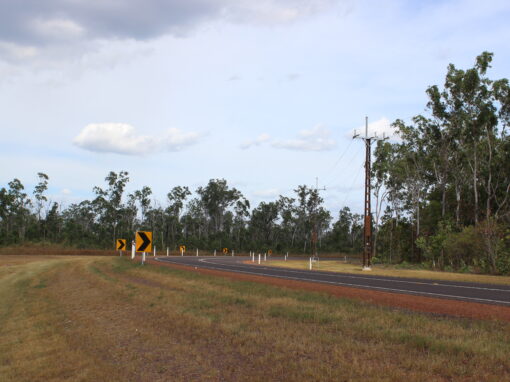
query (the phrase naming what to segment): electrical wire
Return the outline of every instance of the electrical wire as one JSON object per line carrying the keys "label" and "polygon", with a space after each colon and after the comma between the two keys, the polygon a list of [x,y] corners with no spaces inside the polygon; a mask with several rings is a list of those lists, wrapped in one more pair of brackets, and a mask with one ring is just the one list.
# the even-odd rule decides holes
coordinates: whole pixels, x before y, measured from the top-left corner
{"label": "electrical wire", "polygon": [[360,173],[363,171],[361,171],[364,167],[364,162],[359,168],[357,173],[355,177],[354,176],[353,181],[349,189],[348,190],[343,202],[341,206],[344,207],[347,200],[347,199],[350,195],[351,192],[354,187],[354,185],[358,178]]}
{"label": "electrical wire", "polygon": [[[348,168],[350,167],[354,160],[359,158],[359,155],[364,146],[362,145],[360,145],[355,153],[355,155],[353,155],[345,167]],[[334,183],[334,180],[330,178],[329,183],[328,181],[325,185],[326,188],[330,186]]]}
{"label": "electrical wire", "polygon": [[350,140],[350,141],[346,148],[341,154],[335,162],[328,170],[324,175],[328,180],[330,180],[330,176],[332,172],[335,168],[340,162],[341,160],[345,155],[351,146],[353,140]]}

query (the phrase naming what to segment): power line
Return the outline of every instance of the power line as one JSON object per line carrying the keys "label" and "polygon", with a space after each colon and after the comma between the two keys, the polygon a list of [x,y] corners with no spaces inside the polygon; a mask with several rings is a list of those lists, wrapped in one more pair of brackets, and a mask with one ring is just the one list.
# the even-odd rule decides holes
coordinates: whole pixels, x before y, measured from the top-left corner
{"label": "power line", "polygon": [[[350,166],[359,155],[362,149],[360,146],[354,155],[353,155],[347,163],[345,167],[347,168],[351,167]],[[326,186],[327,187],[331,186],[334,182],[334,180],[330,178],[330,182],[327,183]]]}
{"label": "power line", "polygon": [[[331,167],[328,170],[325,174],[324,176],[326,177],[330,177],[331,173],[340,162],[342,158],[343,158],[351,146],[353,141],[351,140],[350,140],[348,145]],[[328,180],[330,179],[328,178],[327,178]]]}
{"label": "power line", "polygon": [[353,179],[353,181],[350,187],[348,188],[347,193],[341,206],[344,207],[348,197],[349,197],[351,192],[354,187],[354,185],[358,178],[360,173],[364,166],[364,164],[362,164],[358,169],[358,171]]}

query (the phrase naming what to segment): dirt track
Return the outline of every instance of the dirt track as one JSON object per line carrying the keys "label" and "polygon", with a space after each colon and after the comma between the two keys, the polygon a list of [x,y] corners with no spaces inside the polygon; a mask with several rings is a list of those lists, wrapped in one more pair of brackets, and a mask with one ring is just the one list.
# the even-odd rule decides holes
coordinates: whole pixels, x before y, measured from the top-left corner
{"label": "dirt track", "polygon": [[510,308],[483,304],[433,298],[367,290],[338,286],[325,285],[316,283],[287,280],[269,277],[241,274],[230,272],[202,269],[191,267],[158,262],[152,259],[148,259],[148,263],[160,266],[165,266],[177,269],[189,270],[203,274],[224,277],[236,280],[259,282],[293,289],[314,291],[327,293],[335,296],[342,297],[360,299],[373,304],[435,314],[489,320],[500,320],[510,322]]}

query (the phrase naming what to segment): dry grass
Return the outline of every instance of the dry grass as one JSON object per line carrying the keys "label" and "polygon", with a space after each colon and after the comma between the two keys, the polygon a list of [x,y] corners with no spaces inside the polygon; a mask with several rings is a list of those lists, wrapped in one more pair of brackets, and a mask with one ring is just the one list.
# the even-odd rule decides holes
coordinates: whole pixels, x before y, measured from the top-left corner
{"label": "dry grass", "polygon": [[296,291],[248,282],[235,281],[179,270],[134,264],[126,258],[66,257],[30,260],[12,265],[10,257],[0,256],[0,271],[0,381],[66,380],[217,381],[340,381],[355,380],[422,381],[458,380],[469,381],[510,380],[510,325],[502,322],[486,322],[418,314],[377,307],[361,302],[337,298],[322,294]]}
{"label": "dry grass", "polygon": [[[401,269],[391,265],[373,265],[371,271],[363,271],[360,264],[354,264],[336,260],[322,260],[313,264],[313,269],[345,273],[384,276],[442,280],[447,281],[458,281],[482,283],[495,284],[510,285],[510,276],[505,276],[481,275],[475,274],[446,272],[423,270]],[[290,260],[286,261],[278,260],[271,260],[263,263],[264,265],[269,266],[284,267],[298,269],[309,269],[309,259],[305,260]]]}

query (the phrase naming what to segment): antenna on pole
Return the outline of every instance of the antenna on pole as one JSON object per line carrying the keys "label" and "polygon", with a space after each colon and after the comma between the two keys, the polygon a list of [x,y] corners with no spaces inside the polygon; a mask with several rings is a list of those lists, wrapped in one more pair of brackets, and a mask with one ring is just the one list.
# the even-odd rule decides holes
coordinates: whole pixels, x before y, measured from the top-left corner
{"label": "antenna on pole", "polygon": [[364,233],[363,270],[371,270],[372,244],[372,226],[371,203],[371,145],[373,141],[388,139],[383,132],[383,138],[379,138],[375,132],[373,136],[369,136],[368,131],[368,115],[365,118],[365,137],[359,137],[355,129],[354,132],[353,139],[362,139],[365,143],[366,148],[365,171],[365,192],[364,215]]}

